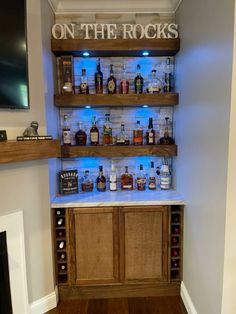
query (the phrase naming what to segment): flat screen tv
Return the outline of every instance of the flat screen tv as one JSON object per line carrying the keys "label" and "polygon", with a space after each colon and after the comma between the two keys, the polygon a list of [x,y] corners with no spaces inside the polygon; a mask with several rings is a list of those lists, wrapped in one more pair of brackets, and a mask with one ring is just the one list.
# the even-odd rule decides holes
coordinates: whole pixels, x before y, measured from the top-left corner
{"label": "flat screen tv", "polygon": [[0,108],[23,109],[29,109],[28,77],[27,45],[26,14],[26,4],[25,0],[7,0],[1,1],[0,12]]}

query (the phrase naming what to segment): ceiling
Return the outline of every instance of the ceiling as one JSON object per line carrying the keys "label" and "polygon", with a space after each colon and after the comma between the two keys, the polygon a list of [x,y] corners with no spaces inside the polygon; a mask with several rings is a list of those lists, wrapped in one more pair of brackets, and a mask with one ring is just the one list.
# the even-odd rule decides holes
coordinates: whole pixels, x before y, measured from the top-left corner
{"label": "ceiling", "polygon": [[48,0],[56,14],[96,13],[174,13],[178,7],[182,0]]}

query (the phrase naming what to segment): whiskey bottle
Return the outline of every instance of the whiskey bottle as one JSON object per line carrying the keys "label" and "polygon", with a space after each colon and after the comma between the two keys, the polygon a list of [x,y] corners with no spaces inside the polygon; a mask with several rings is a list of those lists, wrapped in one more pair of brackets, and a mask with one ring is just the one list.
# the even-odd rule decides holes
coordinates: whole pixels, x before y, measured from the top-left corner
{"label": "whiskey bottle", "polygon": [[86,170],[84,176],[82,180],[82,191],[85,192],[92,192],[94,187],[93,181],[92,180],[89,176],[89,170]]}
{"label": "whiskey bottle", "polygon": [[62,135],[63,145],[68,146],[72,145],[71,144],[71,131],[68,121],[68,115],[64,115],[64,121],[62,131]]}
{"label": "whiskey bottle", "polygon": [[162,88],[162,86],[161,82],[157,77],[157,71],[154,69],[151,74],[151,78],[148,85],[148,92],[151,94],[160,93]]}
{"label": "whiskey bottle", "polygon": [[75,139],[76,145],[81,146],[85,146],[87,141],[87,136],[86,132],[82,129],[82,124],[83,123],[79,122],[79,129],[76,133],[75,135]]}
{"label": "whiskey bottle", "polygon": [[96,124],[96,117],[93,117],[92,128],[91,126],[90,133],[90,144],[93,145],[98,145],[99,143],[99,131]]}
{"label": "whiskey bottle", "polygon": [[137,121],[137,123],[136,127],[133,132],[133,144],[136,145],[142,145],[143,143],[143,130],[141,126],[140,125],[140,121]]}
{"label": "whiskey bottle", "polygon": [[161,139],[160,137],[160,144],[163,145],[171,145],[175,144],[175,142],[173,138],[169,136],[169,132],[168,123],[169,119],[167,116],[165,119],[165,122],[166,120],[165,125],[164,135]]}
{"label": "whiskey bottle", "polygon": [[148,189],[151,190],[156,190],[156,175],[154,167],[154,163],[155,162],[151,161],[151,166],[149,175],[148,180]]}
{"label": "whiskey bottle", "polygon": [[163,190],[167,190],[171,189],[171,175],[169,169],[168,163],[166,159],[165,159],[163,164],[161,168],[160,181],[160,188]]}
{"label": "whiskey bottle", "polygon": [[110,191],[117,191],[117,176],[115,166],[112,162],[110,175],[109,179],[110,187]]}
{"label": "whiskey bottle", "polygon": [[143,77],[141,75],[141,68],[139,64],[137,66],[137,74],[134,80],[135,89],[135,93],[138,94],[142,94],[143,92]]}
{"label": "whiskey bottle", "polygon": [[125,173],[121,175],[121,190],[133,190],[133,178],[132,173],[131,175],[128,171],[128,166],[125,166]]}
{"label": "whiskey bottle", "polygon": [[108,94],[115,94],[116,92],[117,85],[116,80],[115,76],[114,78],[113,66],[111,63],[110,68],[110,77],[108,78],[107,85]]}
{"label": "whiskey bottle", "polygon": [[147,145],[151,145],[155,144],[155,132],[153,128],[153,119],[151,118],[149,118],[149,122],[148,129],[146,133],[146,143]]}
{"label": "whiskey bottle", "polygon": [[88,77],[87,79],[86,73],[86,69],[82,69],[82,75],[80,79],[80,94],[89,94]]}
{"label": "whiskey bottle", "polygon": [[96,94],[103,94],[103,74],[101,70],[100,59],[101,58],[98,58],[97,63],[97,71],[95,73],[95,88]]}
{"label": "whiskey bottle", "polygon": [[103,166],[99,166],[99,174],[96,181],[97,185],[97,191],[101,192],[105,192],[106,190],[106,179],[104,175],[103,174]]}
{"label": "whiskey bottle", "polygon": [[164,92],[167,92],[168,93],[172,91],[172,80],[171,67],[171,63],[170,58],[167,58],[166,61],[166,67],[164,81],[165,79],[164,88]]}
{"label": "whiskey bottle", "polygon": [[123,71],[122,78],[120,84],[120,93],[123,94],[128,94],[129,92],[129,82],[126,78],[126,75],[125,66],[123,66]]}
{"label": "whiskey bottle", "polygon": [[125,124],[121,124],[121,130],[117,137],[116,144],[119,145],[129,145],[129,140],[128,136],[125,132]]}
{"label": "whiskey bottle", "polygon": [[106,145],[111,145],[113,143],[112,134],[112,125],[110,121],[110,114],[105,114],[105,122],[103,128],[103,144]]}
{"label": "whiskey bottle", "polygon": [[143,165],[140,165],[140,169],[139,173],[137,177],[136,184],[137,182],[137,190],[140,191],[144,191],[146,188],[146,179],[143,169]]}

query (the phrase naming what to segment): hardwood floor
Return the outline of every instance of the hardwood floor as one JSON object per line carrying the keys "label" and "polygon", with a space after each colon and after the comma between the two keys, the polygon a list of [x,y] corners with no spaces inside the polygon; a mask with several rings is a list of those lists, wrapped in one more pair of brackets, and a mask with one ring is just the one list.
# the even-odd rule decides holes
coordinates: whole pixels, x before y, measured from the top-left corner
{"label": "hardwood floor", "polygon": [[180,297],[158,297],[136,298],[128,298],[106,299],[77,300],[61,301],[56,309],[51,310],[46,314],[188,314],[184,306]]}

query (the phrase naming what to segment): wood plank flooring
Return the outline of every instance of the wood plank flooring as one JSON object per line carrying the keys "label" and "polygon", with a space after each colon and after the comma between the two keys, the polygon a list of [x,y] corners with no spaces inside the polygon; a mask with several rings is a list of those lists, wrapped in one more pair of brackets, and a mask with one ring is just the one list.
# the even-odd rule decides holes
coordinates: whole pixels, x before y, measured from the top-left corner
{"label": "wood plank flooring", "polygon": [[180,297],[172,296],[170,297],[157,297],[135,298],[128,298],[106,299],[77,300],[61,301],[56,309],[51,310],[46,314],[187,314],[187,312]]}

